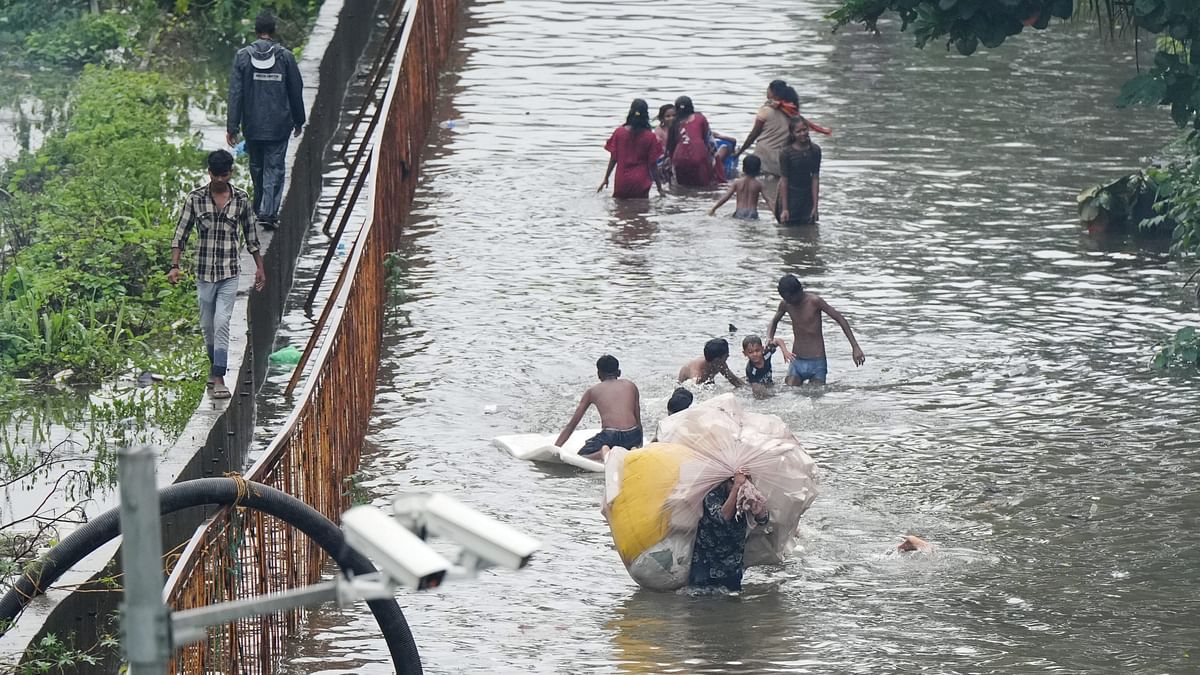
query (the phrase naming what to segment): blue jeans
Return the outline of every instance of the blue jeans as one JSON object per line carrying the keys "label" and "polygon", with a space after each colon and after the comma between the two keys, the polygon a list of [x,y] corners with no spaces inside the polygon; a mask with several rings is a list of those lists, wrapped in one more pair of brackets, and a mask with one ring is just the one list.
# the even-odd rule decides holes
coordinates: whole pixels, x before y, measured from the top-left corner
{"label": "blue jeans", "polygon": [[210,364],[210,377],[224,377],[227,369],[228,350],[230,331],[229,327],[235,302],[236,293],[238,286],[238,277],[234,276],[215,282],[197,281],[197,287],[200,310],[200,323]]}
{"label": "blue jeans", "polygon": [[284,185],[286,155],[289,139],[287,137],[279,141],[246,140],[246,149],[249,155],[251,177],[254,189],[253,202],[253,209],[259,220],[274,222],[278,219]]}
{"label": "blue jeans", "polygon": [[802,382],[809,380],[816,380],[824,383],[827,377],[827,358],[823,356],[815,358],[806,358],[796,357],[792,362],[788,371],[788,376],[796,379]]}

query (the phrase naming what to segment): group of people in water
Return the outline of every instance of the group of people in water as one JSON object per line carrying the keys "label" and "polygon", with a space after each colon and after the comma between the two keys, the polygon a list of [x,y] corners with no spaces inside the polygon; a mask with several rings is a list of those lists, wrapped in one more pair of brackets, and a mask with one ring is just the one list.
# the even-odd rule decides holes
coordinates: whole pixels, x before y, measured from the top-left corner
{"label": "group of people in water", "polygon": [[[615,173],[613,196],[617,199],[645,199],[653,186],[662,194],[668,185],[710,189],[731,180],[738,156],[742,158],[741,172],[709,212],[712,216],[729,200],[736,197],[735,219],[758,219],[758,205],[762,202],[782,225],[812,225],[818,221],[821,150],[810,138],[810,131],[832,133],[800,115],[798,93],[780,79],[768,86],[767,100],[757,111],[754,125],[743,143],[714,131],[689,97],[682,96],[658,109],[657,126],[652,126],[646,101],[634,99],[624,124],[613,131],[604,148],[611,154],[599,192],[607,188]],[[839,325],[851,346],[853,362],[859,367],[867,360],[846,318],[821,297],[805,290],[799,278],[788,273],[776,284],[780,302],[764,337],[749,334],[741,342],[746,362],[744,379],[729,369],[730,345],[723,337],[706,341],[702,354],[683,365],[678,374],[679,383],[709,384],[721,375],[736,387],[750,385],[761,395],[774,385],[772,358],[779,352],[787,365],[784,382],[790,386],[823,385],[829,372],[821,323],[826,315]],[[689,587],[741,589],[743,551],[749,517],[762,525],[770,518],[763,504],[743,510],[739,505],[752,490],[751,477],[741,470],[706,494],[694,547]],[[597,408],[603,429],[584,444],[579,454],[603,463],[610,447],[639,448],[644,442],[639,389],[632,381],[622,378],[617,358],[606,354],[596,362],[599,382],[586,390],[555,444],[562,448],[592,405]],[[694,397],[689,388],[678,387],[667,402],[668,416],[689,408]],[[916,536],[908,536],[894,550],[928,552],[932,547]],[[783,317],[790,318],[794,337],[790,346],[775,334]]]}
{"label": "group of people in water", "polygon": [[[829,135],[831,131],[800,115],[798,93],[783,80],[774,80],[768,86],[766,102],[757,110],[754,125],[739,148],[737,139],[714,132],[705,116],[696,110],[691,97],[683,96],[659,108],[655,127],[650,120],[648,103],[641,98],[633,100],[624,124],[613,131],[605,146],[610,155],[604,178],[597,191],[604,191],[613,180],[613,196],[617,199],[645,199],[654,186],[661,195],[670,184],[696,188],[712,188],[733,178],[737,158],[741,157],[741,177],[734,180],[721,200],[710,210],[710,215],[736,195],[735,219],[758,219],[757,203],[764,203],[777,221],[786,225],[816,224],[818,217],[821,148],[810,139],[810,130]],[[746,154],[753,145],[754,154]]]}

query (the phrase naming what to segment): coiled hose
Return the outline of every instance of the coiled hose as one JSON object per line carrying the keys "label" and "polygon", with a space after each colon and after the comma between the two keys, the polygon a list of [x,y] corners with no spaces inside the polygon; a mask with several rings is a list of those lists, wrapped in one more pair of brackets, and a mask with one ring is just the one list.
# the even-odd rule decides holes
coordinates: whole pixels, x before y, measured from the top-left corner
{"label": "coiled hose", "polygon": [[[175,484],[159,490],[160,512],[166,514],[197,506],[239,506],[269,514],[299,529],[332,557],[342,570],[359,575],[376,572],[376,568],[366,557],[346,545],[341,530],[322,514],[298,499],[269,486],[232,478],[203,478]],[[16,582],[0,601],[0,624],[5,625],[15,620],[30,600],[56,581],[76,563],[120,534],[119,509],[114,508],[88,522],[51,549]],[[402,611],[394,598],[366,602],[378,623],[389,649],[397,674],[420,675],[422,668],[417,647]]]}

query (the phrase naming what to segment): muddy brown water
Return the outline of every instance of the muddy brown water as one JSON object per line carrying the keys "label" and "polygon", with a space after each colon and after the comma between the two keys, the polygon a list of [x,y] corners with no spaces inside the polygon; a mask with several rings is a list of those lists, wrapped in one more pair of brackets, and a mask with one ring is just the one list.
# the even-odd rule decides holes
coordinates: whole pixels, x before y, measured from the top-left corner
{"label": "muddy brown water", "polygon": [[[443,490],[541,539],[545,550],[522,572],[497,571],[432,592],[400,595],[429,672],[463,672],[1178,672],[1200,668],[1200,513],[1197,379],[1146,368],[1156,340],[1195,317],[1180,286],[1187,272],[1149,248],[1081,236],[1073,203],[1078,189],[1143,165],[1174,133],[1161,111],[1115,111],[1110,101],[1135,64],[1130,45],[1102,45],[1088,24],[1065,25],[966,60],[933,45],[921,52],[890,23],[879,38],[851,29],[832,35],[824,15],[834,3],[775,0],[675,3],[493,0],[471,4],[455,71],[445,80],[441,117],[470,119],[470,129],[432,136],[415,213],[402,249],[404,297],[389,328],[360,482],[377,505],[405,489]],[[642,390],[647,424],[662,416],[676,370],[711,337],[764,331],[775,304],[775,279],[794,272],[849,318],[869,359],[858,369],[836,324],[826,322],[831,384],[821,392],[784,392],[746,405],[786,419],[820,466],[821,494],[803,521],[800,548],[787,564],[750,570],[740,597],[698,598],[639,590],[623,570],[598,510],[601,482],[596,476],[515,461],[489,445],[498,433],[557,432],[594,376],[594,359],[611,351]],[[744,137],[767,82],[780,76],[798,87],[806,114],[836,131],[825,139],[820,226],[798,230],[704,215],[716,193],[676,192],[667,198],[619,204],[594,192],[607,161],[602,144],[636,95],[656,105],[687,93],[721,133]],[[317,613],[286,664],[292,673],[391,672],[385,645],[362,607]],[[939,547],[930,557],[891,557],[886,550],[911,531]]]}

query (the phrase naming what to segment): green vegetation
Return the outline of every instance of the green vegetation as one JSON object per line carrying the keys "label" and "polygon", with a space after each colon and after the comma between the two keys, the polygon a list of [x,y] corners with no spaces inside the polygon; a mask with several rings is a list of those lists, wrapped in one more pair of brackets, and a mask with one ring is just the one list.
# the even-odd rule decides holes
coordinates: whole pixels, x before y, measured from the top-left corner
{"label": "green vegetation", "polygon": [[[1153,213],[1140,222],[1143,229],[1172,228],[1172,252],[1189,257],[1200,252],[1200,3],[1195,0],[846,0],[830,16],[838,28],[857,22],[874,31],[880,18],[889,13],[901,18],[901,30],[912,29],[918,48],[943,38],[961,54],[972,55],[980,45],[994,49],[1027,27],[1046,28],[1052,19],[1088,15],[1096,19],[1104,35],[1112,36],[1129,28],[1158,35],[1153,62],[1123,85],[1117,100],[1117,105],[1169,105],[1172,120],[1185,132],[1180,144],[1182,159],[1086,192],[1080,195],[1081,217],[1090,222],[1103,215],[1135,213],[1138,188],[1155,186]],[[1193,328],[1183,328],[1157,353],[1152,365],[1160,369],[1179,362],[1200,366],[1197,356],[1200,343]]]}

